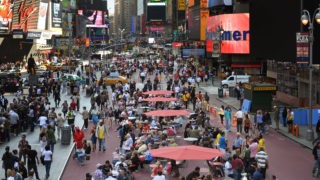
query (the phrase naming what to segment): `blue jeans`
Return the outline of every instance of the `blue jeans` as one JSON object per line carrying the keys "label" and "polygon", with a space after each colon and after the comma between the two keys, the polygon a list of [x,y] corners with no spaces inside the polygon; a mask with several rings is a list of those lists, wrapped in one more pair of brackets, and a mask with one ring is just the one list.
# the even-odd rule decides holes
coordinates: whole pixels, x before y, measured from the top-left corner
{"label": "blue jeans", "polygon": [[77,153],[77,157],[81,165],[82,164],[83,164],[85,156],[85,153],[83,152],[75,152]]}
{"label": "blue jeans", "polygon": [[46,177],[49,177],[50,175],[50,170],[52,161],[44,161],[46,172]]}
{"label": "blue jeans", "polygon": [[103,149],[104,151],[106,149],[105,144],[105,139],[98,139],[99,146],[99,150]]}
{"label": "blue jeans", "polygon": [[226,118],[226,130],[229,131],[230,129],[231,120]]}

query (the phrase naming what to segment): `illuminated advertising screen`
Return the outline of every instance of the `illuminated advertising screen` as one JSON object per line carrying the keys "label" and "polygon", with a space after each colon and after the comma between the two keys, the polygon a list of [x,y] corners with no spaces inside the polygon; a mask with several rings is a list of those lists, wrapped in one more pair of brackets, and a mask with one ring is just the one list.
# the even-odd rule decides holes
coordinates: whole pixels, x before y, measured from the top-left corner
{"label": "illuminated advertising screen", "polygon": [[232,0],[208,0],[208,7],[223,6],[231,6],[232,4]]}
{"label": "illuminated advertising screen", "polygon": [[88,21],[86,27],[97,27],[95,28],[102,27],[107,28],[107,25],[105,23],[105,18],[104,18],[106,13],[104,11],[98,10],[78,10],[78,14],[87,17]]}
{"label": "illuminated advertising screen", "polygon": [[159,21],[166,21],[166,6],[147,6],[147,21],[157,20],[157,21],[161,20]]}
{"label": "illuminated advertising screen", "polygon": [[210,16],[207,20],[207,39],[212,39],[212,34],[218,34],[216,29],[221,29],[223,33],[221,35],[221,53],[230,54],[250,54],[250,42],[249,13],[240,13],[238,14],[225,14],[214,16]]}
{"label": "illuminated advertising screen", "polygon": [[12,22],[13,6],[13,5],[10,0],[0,0],[0,33],[8,33],[9,30]]}
{"label": "illuminated advertising screen", "polygon": [[25,33],[27,30],[34,29],[32,30],[37,29],[38,23],[40,5],[40,1],[38,0],[15,0],[14,3],[12,22],[12,29],[22,29]]}
{"label": "illuminated advertising screen", "polygon": [[204,57],[205,55],[205,49],[182,49],[182,57]]}
{"label": "illuminated advertising screen", "polygon": [[97,10],[107,11],[107,1],[103,0],[77,0],[76,2],[78,10],[79,9],[96,10]]}
{"label": "illuminated advertising screen", "polygon": [[61,26],[62,16],[60,3],[52,3],[52,27],[55,28],[60,28]]}
{"label": "illuminated advertising screen", "polygon": [[62,11],[66,12],[67,11],[71,11],[76,9],[76,0],[63,0],[62,2],[61,0]]}

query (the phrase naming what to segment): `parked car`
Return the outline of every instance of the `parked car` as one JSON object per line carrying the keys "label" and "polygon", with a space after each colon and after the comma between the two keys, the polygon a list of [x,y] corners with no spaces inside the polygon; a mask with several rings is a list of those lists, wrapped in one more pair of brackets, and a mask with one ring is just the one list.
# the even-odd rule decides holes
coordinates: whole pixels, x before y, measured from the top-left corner
{"label": "parked car", "polygon": [[250,75],[232,75],[226,78],[226,79],[221,81],[222,88],[223,87],[225,88],[230,87],[235,87],[237,83],[241,82],[242,83],[248,83],[249,81]]}

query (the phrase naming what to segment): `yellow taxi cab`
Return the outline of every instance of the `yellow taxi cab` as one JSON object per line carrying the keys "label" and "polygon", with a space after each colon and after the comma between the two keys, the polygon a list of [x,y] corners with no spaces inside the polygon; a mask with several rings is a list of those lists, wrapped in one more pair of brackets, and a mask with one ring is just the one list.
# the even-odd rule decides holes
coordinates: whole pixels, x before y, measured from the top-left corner
{"label": "yellow taxi cab", "polygon": [[47,69],[53,71],[57,71],[61,69],[62,65],[61,63],[56,63],[58,64],[49,63],[51,64],[46,64]]}
{"label": "yellow taxi cab", "polygon": [[128,81],[128,79],[126,77],[120,76],[118,72],[111,72],[108,76],[103,78],[103,83],[106,85],[116,84],[120,82],[123,84],[127,83]]}

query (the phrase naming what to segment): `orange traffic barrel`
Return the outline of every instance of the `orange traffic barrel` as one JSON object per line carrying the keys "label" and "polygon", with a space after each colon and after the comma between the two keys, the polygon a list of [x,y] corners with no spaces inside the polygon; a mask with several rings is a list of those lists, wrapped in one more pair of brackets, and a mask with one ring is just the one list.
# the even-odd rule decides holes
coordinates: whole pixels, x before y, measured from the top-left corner
{"label": "orange traffic barrel", "polygon": [[237,124],[237,118],[234,114],[232,122],[232,126],[236,126]]}

